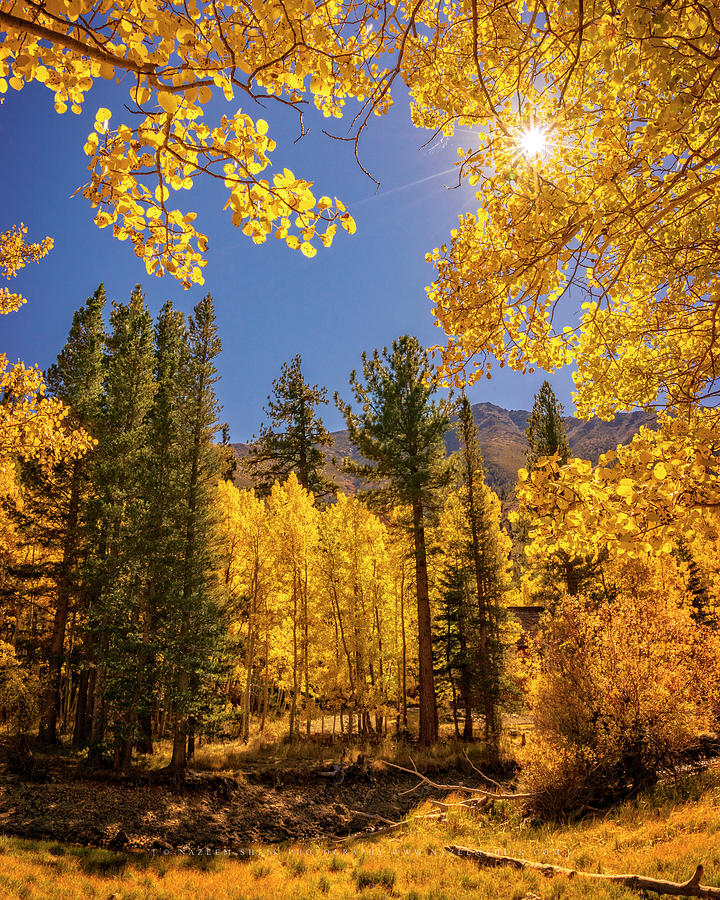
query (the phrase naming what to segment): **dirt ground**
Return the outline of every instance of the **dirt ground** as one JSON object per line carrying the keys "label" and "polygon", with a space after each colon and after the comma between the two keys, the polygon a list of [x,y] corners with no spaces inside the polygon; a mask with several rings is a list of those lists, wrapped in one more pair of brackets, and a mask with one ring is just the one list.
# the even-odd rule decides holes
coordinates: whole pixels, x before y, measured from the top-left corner
{"label": "dirt ground", "polygon": [[[50,765],[48,781],[31,782],[11,773],[5,760],[0,757],[0,833],[121,849],[137,848],[162,852],[207,848],[234,851],[252,845],[337,838],[383,826],[377,817],[395,821],[410,813],[418,803],[431,797],[441,798],[446,793],[421,784],[409,793],[402,793],[418,785],[418,778],[375,762],[342,767],[336,777],[328,777],[312,766],[261,770],[232,779],[202,774],[192,776],[190,785],[172,787],[155,783],[142,772],[129,782],[115,782],[111,773],[81,771],[61,765]],[[446,783],[482,785],[481,777],[465,766],[432,775],[433,779]]]}

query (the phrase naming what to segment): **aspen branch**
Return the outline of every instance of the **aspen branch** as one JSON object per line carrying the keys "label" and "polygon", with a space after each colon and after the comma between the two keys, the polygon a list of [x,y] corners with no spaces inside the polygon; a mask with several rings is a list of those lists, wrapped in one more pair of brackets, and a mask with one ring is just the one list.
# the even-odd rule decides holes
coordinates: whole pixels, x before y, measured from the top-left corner
{"label": "aspen branch", "polygon": [[706,898],[720,898],[720,887],[716,887],[699,884],[703,874],[703,865],[698,865],[692,876],[685,883],[674,882],[633,874],[604,874],[589,872],[491,853],[480,850],[451,845],[445,847],[446,852],[456,856],[470,859],[483,866],[495,867],[508,865],[517,869],[537,871],[546,876],[563,875],[569,878],[580,878],[619,884],[638,891],[648,891],[664,895]]}
{"label": "aspen branch", "polygon": [[155,67],[151,64],[139,64],[131,60],[124,59],[99,48],[92,47],[75,38],[68,34],[61,33],[37,23],[0,11],[0,26],[22,33],[30,34],[35,37],[48,40],[55,45],[77,52],[83,56],[101,63],[106,63],[153,79],[155,75]]}

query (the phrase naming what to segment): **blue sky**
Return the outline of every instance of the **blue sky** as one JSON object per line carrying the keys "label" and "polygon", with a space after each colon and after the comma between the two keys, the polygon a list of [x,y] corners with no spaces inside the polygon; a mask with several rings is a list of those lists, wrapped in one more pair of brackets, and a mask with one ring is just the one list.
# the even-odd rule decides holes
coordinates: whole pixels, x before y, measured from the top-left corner
{"label": "blue sky", "polygon": [[[177,196],[184,209],[198,212],[197,227],[211,237],[204,286],[185,291],[173,279],[150,277],[130,247],[95,227],[89,203],[72,193],[86,182],[86,160],[82,148],[99,106],[112,108],[114,126],[122,121],[126,87],[102,84],[91,91],[81,115],[55,113],[50,92],[36,84],[6,95],[0,110],[0,195],[2,199],[0,231],[22,220],[32,240],[52,235],[56,247],[45,260],[22,271],[12,285],[30,301],[21,310],[0,320],[0,348],[11,358],[48,367],[62,347],[74,312],[102,281],[110,298],[126,300],[135,284],[141,283],[153,314],[167,298],[187,313],[206,291],[214,295],[223,350],[218,366],[221,376],[219,393],[233,441],[249,440],[263,419],[262,407],[283,362],[300,352],[306,379],[349,397],[348,373],[359,365],[361,352],[385,345],[401,333],[415,334],[425,346],[442,342],[442,332],[434,326],[424,288],[434,276],[424,254],[447,239],[459,213],[475,207],[469,188],[453,189],[457,139],[420,150],[429,135],[411,126],[406,98],[399,98],[389,116],[373,120],[360,148],[364,164],[382,184],[379,192],[358,168],[350,145],[325,138],[322,127],[341,133],[344,122],[308,115],[309,135],[293,146],[298,129],[292,112],[278,107],[243,107],[250,116],[266,118],[279,147],[273,155],[274,165],[315,181],[316,194],[336,195],[347,205],[358,225],[354,237],[340,230],[331,249],[322,249],[310,260],[273,239],[258,247],[231,225],[229,213],[221,211],[226,198],[223,185],[207,182]],[[528,408],[545,374],[522,376],[504,371],[468,390],[472,402],[487,401],[510,408]],[[567,412],[572,411],[570,374],[566,371],[549,377]],[[321,413],[330,431],[343,427],[341,416],[332,404]]]}

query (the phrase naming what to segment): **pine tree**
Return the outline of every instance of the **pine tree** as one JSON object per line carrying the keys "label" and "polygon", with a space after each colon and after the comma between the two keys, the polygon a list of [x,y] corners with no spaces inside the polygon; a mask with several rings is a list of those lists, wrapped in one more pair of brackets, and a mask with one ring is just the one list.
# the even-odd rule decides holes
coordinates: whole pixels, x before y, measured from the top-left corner
{"label": "pine tree", "polygon": [[147,436],[143,456],[142,476],[143,512],[138,550],[143,563],[141,607],[142,637],[136,665],[136,681],[128,717],[138,722],[138,751],[152,753],[152,711],[160,686],[161,672],[157,669],[162,656],[164,631],[178,589],[177,564],[181,546],[179,520],[180,492],[178,474],[181,446],[179,413],[181,400],[178,387],[184,353],[185,317],[168,302],[161,309],[154,330],[154,399],[147,418]]}
{"label": "pine tree", "polygon": [[320,447],[332,445],[332,440],[315,409],[318,405],[327,403],[325,388],[307,385],[301,370],[301,357],[298,353],[289,363],[283,363],[281,377],[273,382],[273,391],[264,410],[271,424],[261,426],[260,434],[253,439],[249,454],[242,463],[252,477],[259,495],[268,496],[276,479],[282,482],[294,471],[301,486],[319,497],[334,492],[334,485],[323,476],[324,455]]}
{"label": "pine tree", "polygon": [[[24,466],[23,477],[25,484],[25,515],[33,518],[35,540],[53,547],[59,559],[52,569],[56,592],[53,622],[47,649],[47,671],[40,713],[39,739],[47,744],[57,741],[57,722],[60,709],[60,694],[68,619],[73,600],[77,601],[80,580],[79,565],[83,550],[82,518],[87,489],[87,475],[92,453],[48,467],[29,460]],[[72,424],[94,434],[97,424],[102,386],[102,357],[104,338],[103,316],[105,293],[102,284],[75,314],[66,344],[47,374],[48,390],[69,407]]]}
{"label": "pine tree", "polygon": [[[549,383],[544,381],[536,396],[526,432],[529,446],[526,451],[527,466],[530,471],[537,466],[539,459],[557,454],[560,464],[566,464],[570,456],[570,450],[562,417],[563,409]],[[598,561],[569,556],[565,551],[560,551],[545,559],[543,571],[539,573],[540,598],[546,604],[553,605],[557,597],[557,584],[561,583],[570,595],[576,595],[589,581],[597,571]],[[522,516],[519,529],[527,541],[528,522]]]}
{"label": "pine tree", "polygon": [[[460,736],[458,717],[458,700],[463,709],[464,721],[462,738],[470,741],[473,735],[473,701],[471,688],[473,667],[469,645],[469,627],[473,611],[469,589],[470,579],[466,540],[453,552],[444,539],[442,550],[444,561],[440,574],[438,586],[441,599],[441,610],[437,617],[437,669],[442,672],[451,685],[453,716],[456,738]],[[443,529],[443,539],[447,538]]]}
{"label": "pine tree", "polygon": [[198,717],[209,710],[207,691],[222,661],[223,616],[221,607],[219,525],[215,512],[217,487],[223,471],[223,456],[215,445],[220,410],[214,388],[218,378],[214,362],[221,349],[215,318],[212,297],[208,294],[196,305],[188,326],[179,385],[181,392],[179,412],[179,445],[181,449],[177,473],[180,494],[178,578],[178,592],[168,625],[166,651],[174,673],[165,698],[172,701],[175,717],[171,768],[184,769],[194,750],[194,734]]}
{"label": "pine tree", "polygon": [[469,534],[468,556],[473,570],[476,603],[475,616],[477,643],[475,656],[477,677],[476,687],[485,721],[485,737],[492,756],[497,758],[500,732],[499,711],[502,665],[502,645],[500,635],[500,623],[502,616],[501,598],[507,588],[510,541],[500,531],[500,508],[498,499],[485,483],[486,472],[471,407],[467,396],[463,395],[460,407],[458,429],[465,513]]}
{"label": "pine tree", "polygon": [[143,619],[142,551],[140,547],[144,510],[144,480],[142,475],[148,431],[147,419],[154,397],[154,362],[152,321],[139,286],[133,291],[129,304],[113,304],[104,362],[105,386],[98,430],[98,446],[94,455],[93,486],[96,498],[95,513],[88,521],[97,550],[90,572],[92,585],[90,611],[93,649],[96,663],[90,744],[91,758],[100,754],[107,724],[111,725],[115,740],[115,766],[123,769],[129,765],[136,720],[131,699],[136,691],[135,664],[142,647]]}
{"label": "pine tree", "polygon": [[527,465],[528,469],[534,469],[539,458],[551,456],[558,453],[560,464],[566,463],[570,455],[570,450],[562,417],[563,409],[548,381],[544,381],[534,399],[534,403],[526,431],[529,446],[526,451]]}
{"label": "pine tree", "polygon": [[377,485],[366,495],[379,505],[406,504],[411,508],[416,572],[419,650],[420,740],[425,746],[434,743],[438,736],[437,706],[433,670],[432,631],[428,581],[425,527],[429,509],[435,505],[438,489],[447,484],[450,477],[450,468],[445,458],[444,436],[449,424],[448,404],[431,400],[438,388],[427,355],[415,338],[407,335],[393,341],[391,352],[385,347],[381,356],[376,349],[370,359],[363,353],[363,381],[354,370],[350,376],[350,384],[357,402],[361,408],[357,414],[336,395],[336,402],[345,417],[350,439],[367,463],[346,462],[347,471]]}

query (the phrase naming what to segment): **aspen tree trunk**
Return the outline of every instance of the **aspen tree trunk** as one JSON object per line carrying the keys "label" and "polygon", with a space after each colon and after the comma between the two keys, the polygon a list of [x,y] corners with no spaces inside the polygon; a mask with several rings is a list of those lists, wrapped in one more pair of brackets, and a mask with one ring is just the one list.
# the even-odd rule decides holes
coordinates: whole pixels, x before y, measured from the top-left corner
{"label": "aspen tree trunk", "polygon": [[306,558],[304,566],[303,601],[303,642],[305,693],[306,719],[306,733],[309,738],[311,732],[311,708],[309,688],[309,634],[308,611],[308,564]]}
{"label": "aspen tree trunk", "polygon": [[[331,601],[336,619],[336,627],[339,632],[348,669],[348,675],[351,693],[351,697],[355,692],[355,681],[353,672],[352,657],[347,642],[338,598],[334,582],[332,586]],[[343,732],[343,704],[341,704],[340,715],[340,719],[341,735]],[[350,733],[352,733],[352,718],[350,712]]]}
{"label": "aspen tree trunk", "polygon": [[47,683],[43,698],[38,739],[45,744],[57,743],[57,720],[60,709],[60,686],[64,654],[64,645],[72,586],[72,573],[77,552],[77,533],[80,492],[80,460],[75,460],[73,464],[68,511],[62,554],[61,573],[57,585],[57,603],[54,616],[52,632],[47,651],[48,667]]}
{"label": "aspen tree trunk", "polygon": [[446,663],[447,671],[452,693],[452,709],[455,738],[459,740],[459,728],[457,702],[457,694],[455,680],[452,673],[451,667],[450,644],[450,631],[451,629],[449,616],[448,619],[448,638],[446,642]]}
{"label": "aspen tree trunk", "polygon": [[293,571],[293,693],[290,712],[290,741],[293,742],[295,738],[298,684],[298,615],[297,578],[297,572],[295,568]]}
{"label": "aspen tree trunk", "polygon": [[394,656],[396,672],[396,692],[395,699],[396,705],[395,728],[396,733],[400,731],[401,709],[401,656],[400,643],[398,639],[400,619],[399,612],[399,595],[396,582],[394,594],[395,599],[394,610],[394,634],[395,638],[394,649]]}
{"label": "aspen tree trunk", "polygon": [[492,758],[496,758],[498,754],[499,731],[496,707],[493,694],[493,675],[489,647],[489,629],[490,619],[489,600],[483,575],[481,552],[479,541],[473,473],[468,470],[467,481],[469,516],[471,528],[473,556],[477,595],[479,623],[478,632],[478,642],[479,646],[478,663],[483,695],[482,699],[485,722],[485,738]]}
{"label": "aspen tree trunk", "polygon": [[[72,672],[68,671],[65,678],[65,682],[66,688],[64,696],[64,701],[61,726],[61,732],[66,733],[69,729],[74,703],[76,699],[76,692],[77,684]],[[68,645],[67,658],[72,660],[75,638],[77,609],[74,607],[68,631]]]}
{"label": "aspen tree trunk", "polygon": [[244,693],[243,732],[242,739],[246,744],[249,739],[249,727],[251,700],[252,666],[254,662],[255,646],[256,616],[258,581],[258,571],[259,561],[256,556],[254,563],[248,623],[248,644],[246,654],[246,681]]}
{"label": "aspen tree trunk", "polygon": [[264,673],[263,696],[262,716],[260,724],[260,732],[264,732],[268,707],[269,695],[269,640],[266,625],[265,653],[264,654]]}
{"label": "aspen tree trunk", "polygon": [[419,664],[420,743],[426,747],[434,743],[438,740],[438,720],[432,656],[432,634],[424,524],[424,512],[422,502],[417,498],[413,503],[413,531],[416,567],[416,581],[418,624]]}
{"label": "aspen tree trunk", "polygon": [[400,607],[401,619],[402,649],[402,716],[403,728],[407,730],[408,726],[407,709],[407,647],[405,623],[404,603],[405,595],[405,566],[403,562],[401,577]]}
{"label": "aspen tree trunk", "polygon": [[[374,608],[377,637],[380,696],[385,700],[385,683],[383,659],[382,632],[376,594],[374,597]],[[378,734],[382,734],[384,727],[384,716],[380,713],[376,712],[376,730]]]}

